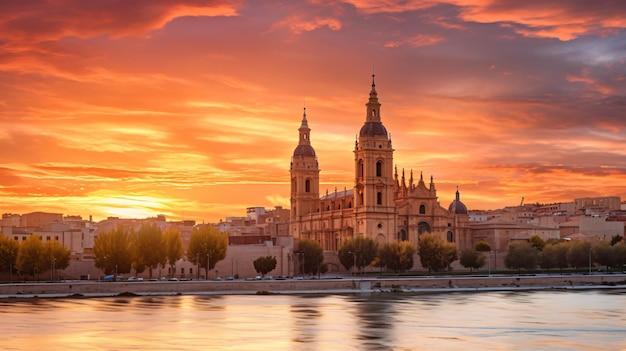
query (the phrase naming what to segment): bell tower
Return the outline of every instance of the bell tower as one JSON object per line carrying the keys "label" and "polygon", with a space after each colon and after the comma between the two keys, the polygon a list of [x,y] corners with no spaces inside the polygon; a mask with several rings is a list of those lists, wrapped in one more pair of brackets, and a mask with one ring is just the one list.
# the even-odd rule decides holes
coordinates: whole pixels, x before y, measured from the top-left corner
{"label": "bell tower", "polygon": [[355,186],[354,190],[355,202],[355,234],[374,239],[381,243],[392,242],[395,238],[395,217],[393,159],[393,151],[391,139],[381,121],[380,106],[374,80],[376,76],[372,75],[372,84],[368,102],[366,104],[366,115],[365,122],[360,131],[355,144]]}
{"label": "bell tower", "polygon": [[319,166],[315,151],[311,145],[310,140],[310,127],[309,129],[306,113],[306,108],[304,108],[302,121],[299,130],[299,142],[293,153],[290,169],[291,181],[291,193],[290,200],[291,204],[290,219],[290,233],[295,237],[299,237],[300,226],[302,216],[312,213],[317,211],[319,200]]}

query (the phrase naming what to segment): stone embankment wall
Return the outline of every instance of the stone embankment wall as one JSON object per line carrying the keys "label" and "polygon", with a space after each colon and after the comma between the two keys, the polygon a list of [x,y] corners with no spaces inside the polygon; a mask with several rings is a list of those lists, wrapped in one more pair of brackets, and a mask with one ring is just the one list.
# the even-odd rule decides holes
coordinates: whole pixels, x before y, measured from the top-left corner
{"label": "stone embankment wall", "polygon": [[332,291],[351,292],[394,289],[394,290],[462,288],[506,288],[575,287],[596,285],[626,285],[626,275],[616,274],[614,275],[572,275],[526,276],[468,277],[457,277],[378,279],[354,279],[350,278],[338,279],[306,280],[214,281],[153,281],[131,282],[90,282],[36,283],[0,284],[0,295],[6,297],[33,296],[44,296],[48,295],[59,296],[79,294],[90,296],[110,296],[128,292],[138,294],[200,294],[204,293],[227,294],[253,294],[259,292],[296,292],[300,293]]}

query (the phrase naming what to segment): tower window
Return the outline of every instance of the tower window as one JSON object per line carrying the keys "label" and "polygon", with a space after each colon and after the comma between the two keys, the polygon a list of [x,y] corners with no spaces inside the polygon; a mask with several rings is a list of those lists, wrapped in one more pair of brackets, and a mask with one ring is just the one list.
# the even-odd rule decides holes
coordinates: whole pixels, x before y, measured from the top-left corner
{"label": "tower window", "polygon": [[310,187],[311,189],[310,179],[306,179],[305,184],[305,192],[309,193],[311,191]]}
{"label": "tower window", "polygon": [[372,110],[372,117],[375,117],[376,115],[376,110]]}
{"label": "tower window", "polygon": [[382,192],[378,192],[377,195],[377,203],[378,205],[382,205]]}
{"label": "tower window", "polygon": [[377,177],[381,177],[382,175],[382,162],[380,161],[379,160],[376,164],[376,175]]}
{"label": "tower window", "polygon": [[426,207],[422,204],[422,206],[421,204],[419,208],[419,212],[420,214],[424,214],[426,213],[425,208]]}
{"label": "tower window", "polygon": [[364,177],[364,165],[363,160],[359,160],[359,177]]}

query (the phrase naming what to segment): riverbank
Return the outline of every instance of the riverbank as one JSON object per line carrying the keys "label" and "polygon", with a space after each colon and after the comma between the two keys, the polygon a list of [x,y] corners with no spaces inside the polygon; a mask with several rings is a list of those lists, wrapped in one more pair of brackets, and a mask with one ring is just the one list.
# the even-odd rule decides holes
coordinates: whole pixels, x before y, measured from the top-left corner
{"label": "riverbank", "polygon": [[74,281],[47,283],[26,283],[0,284],[0,299],[30,298],[37,297],[102,297],[124,295],[167,295],[190,294],[287,294],[332,293],[395,292],[412,292],[441,293],[459,291],[497,291],[520,290],[564,289],[617,288],[626,288],[626,275],[622,274],[590,275],[484,276],[463,276],[383,278],[363,278],[313,279],[261,280],[247,281],[243,280],[225,281],[146,281],[134,282],[128,281],[116,282]]}

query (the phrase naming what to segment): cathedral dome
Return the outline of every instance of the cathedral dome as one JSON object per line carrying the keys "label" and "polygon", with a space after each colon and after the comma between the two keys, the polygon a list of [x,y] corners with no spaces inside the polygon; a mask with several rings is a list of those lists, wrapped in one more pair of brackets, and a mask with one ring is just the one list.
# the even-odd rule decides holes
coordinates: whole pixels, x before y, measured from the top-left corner
{"label": "cathedral dome", "polygon": [[383,124],[379,122],[365,122],[361,129],[360,130],[359,136],[363,137],[364,136],[376,136],[380,135],[383,136],[387,136],[387,131]]}
{"label": "cathedral dome", "polygon": [[456,198],[450,205],[448,209],[449,212],[456,214],[468,214],[468,212],[467,208],[464,203],[460,201],[460,195],[457,187],[456,196]]}
{"label": "cathedral dome", "polygon": [[315,157],[316,155],[314,150],[312,146],[311,145],[301,144],[296,147],[293,154],[294,157],[299,156],[310,156]]}

